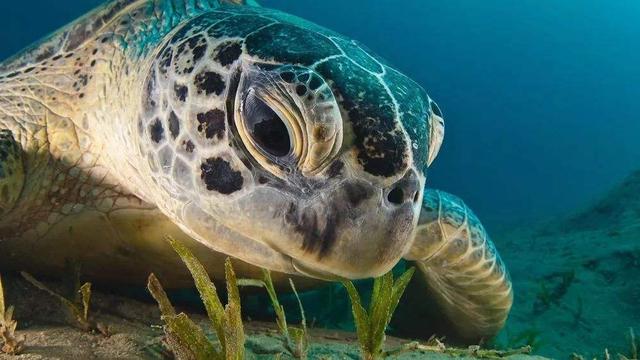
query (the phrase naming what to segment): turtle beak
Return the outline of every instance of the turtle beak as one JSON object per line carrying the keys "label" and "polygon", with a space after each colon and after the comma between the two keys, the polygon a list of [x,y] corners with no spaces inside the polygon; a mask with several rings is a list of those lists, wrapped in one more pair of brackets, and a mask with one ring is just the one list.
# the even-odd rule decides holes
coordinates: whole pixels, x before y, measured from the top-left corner
{"label": "turtle beak", "polygon": [[302,262],[295,259],[291,259],[292,267],[298,272],[302,275],[313,278],[321,280],[330,281],[339,281],[345,279],[337,275],[322,271],[314,269],[306,265]]}
{"label": "turtle beak", "polygon": [[404,177],[385,189],[362,181],[346,181],[325,196],[324,201],[317,201],[306,207],[299,203],[285,217],[285,226],[302,238],[301,251],[289,252],[293,266],[299,272],[307,276],[327,280],[334,280],[342,278],[356,279],[382,275],[391,269],[408,250],[412,246],[413,235],[417,222],[422,198],[421,189],[422,184],[414,170],[410,170]]}

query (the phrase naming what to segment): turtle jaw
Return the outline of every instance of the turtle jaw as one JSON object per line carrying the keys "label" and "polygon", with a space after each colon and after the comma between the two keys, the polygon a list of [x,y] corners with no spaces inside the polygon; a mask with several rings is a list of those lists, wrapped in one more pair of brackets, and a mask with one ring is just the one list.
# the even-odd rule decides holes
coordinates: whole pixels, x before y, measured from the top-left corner
{"label": "turtle jaw", "polygon": [[[353,279],[359,279],[379,276],[391,270],[408,250],[411,247],[416,218],[413,206],[410,204],[406,204],[389,212],[382,207],[364,214],[360,226],[347,225],[348,228],[338,227],[339,236],[331,250],[323,254],[317,254],[307,253],[292,255],[292,265],[300,273],[307,276],[324,280]],[[380,213],[387,213],[382,217]]]}
{"label": "turtle jaw", "polygon": [[268,236],[268,231],[263,231],[261,236],[254,233],[253,237],[286,255],[292,259],[292,264],[296,271],[310,277],[328,280],[339,278],[357,279],[381,275],[390,270],[408,250],[412,246],[413,235],[418,219],[420,202],[410,200],[397,204],[388,200],[388,191],[379,186],[360,179],[348,179],[308,199],[300,198],[288,198],[282,206],[285,210],[272,215],[276,226],[275,236]]}
{"label": "turtle jaw", "polygon": [[261,267],[326,280],[366,278],[383,274],[390,270],[411,247],[419,213],[419,202],[407,201],[397,205],[387,200],[388,191],[379,186],[363,180],[350,178],[339,182],[328,188],[307,197],[297,194],[288,193],[277,187],[261,186],[228,204],[226,216],[211,209],[207,210],[193,202],[183,209],[180,222],[187,233],[212,249]]}

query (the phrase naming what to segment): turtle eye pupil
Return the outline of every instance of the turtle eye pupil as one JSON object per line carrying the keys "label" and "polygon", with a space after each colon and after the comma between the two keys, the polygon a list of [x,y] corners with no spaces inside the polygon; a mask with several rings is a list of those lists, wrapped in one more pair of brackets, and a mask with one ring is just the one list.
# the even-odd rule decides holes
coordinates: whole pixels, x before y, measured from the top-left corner
{"label": "turtle eye pupil", "polygon": [[244,109],[244,119],[248,132],[259,149],[268,154],[277,157],[282,157],[288,155],[291,150],[291,142],[288,129],[283,120],[264,102],[252,93],[250,93],[245,100]]}

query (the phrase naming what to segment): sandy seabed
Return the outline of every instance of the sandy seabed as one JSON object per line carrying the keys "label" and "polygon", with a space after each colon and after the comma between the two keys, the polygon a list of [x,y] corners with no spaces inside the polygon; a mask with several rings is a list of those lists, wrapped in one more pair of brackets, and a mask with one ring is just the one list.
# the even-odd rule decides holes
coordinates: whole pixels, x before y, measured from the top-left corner
{"label": "sandy seabed", "polygon": [[[25,337],[25,350],[18,356],[0,355],[1,360],[18,359],[171,359],[172,355],[163,344],[164,335],[161,325],[160,314],[155,304],[143,302],[126,297],[94,291],[92,295],[92,312],[94,320],[109,327],[111,335],[107,337],[83,331],[71,326],[66,311],[58,300],[39,290],[20,278],[5,275],[4,280],[8,304],[16,305],[15,317],[18,321],[18,335]],[[310,329],[310,340],[309,359],[360,359],[356,334],[334,330]],[[282,359],[289,358],[281,344],[275,324],[251,321],[244,323],[247,336],[246,346],[248,358],[261,359],[274,359],[278,353],[283,353]],[[403,359],[466,359],[442,354],[413,351],[392,358]],[[386,344],[388,350],[396,348],[410,341],[388,336]],[[191,312],[189,316],[206,329],[210,329],[206,315]],[[523,359],[544,359],[536,356],[516,355],[507,358],[512,360]],[[54,289],[61,290],[61,285],[54,283],[47,283]]]}

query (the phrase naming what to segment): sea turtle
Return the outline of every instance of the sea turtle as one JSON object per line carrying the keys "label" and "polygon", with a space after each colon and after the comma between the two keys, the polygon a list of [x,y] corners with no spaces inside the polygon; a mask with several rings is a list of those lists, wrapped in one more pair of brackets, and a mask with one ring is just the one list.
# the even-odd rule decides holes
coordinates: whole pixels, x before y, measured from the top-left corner
{"label": "sea turtle", "polygon": [[299,18],[246,1],[198,0],[117,0],[105,4],[0,65],[0,262],[3,269],[22,269],[42,274],[61,273],[69,261],[81,263],[84,275],[92,279],[137,283],[154,270],[168,286],[184,286],[187,276],[162,237],[168,234],[188,242],[216,277],[224,257],[232,256],[241,275],[255,274],[256,265],[284,274],[316,279],[363,278],[384,274],[403,258],[416,263],[424,283],[423,299],[433,299],[461,337],[468,339],[493,336],[504,324],[512,303],[512,287],[505,267],[478,219],[459,199],[440,191],[425,189],[427,169],[438,153],[444,134],[443,114],[422,88],[356,41]]}

